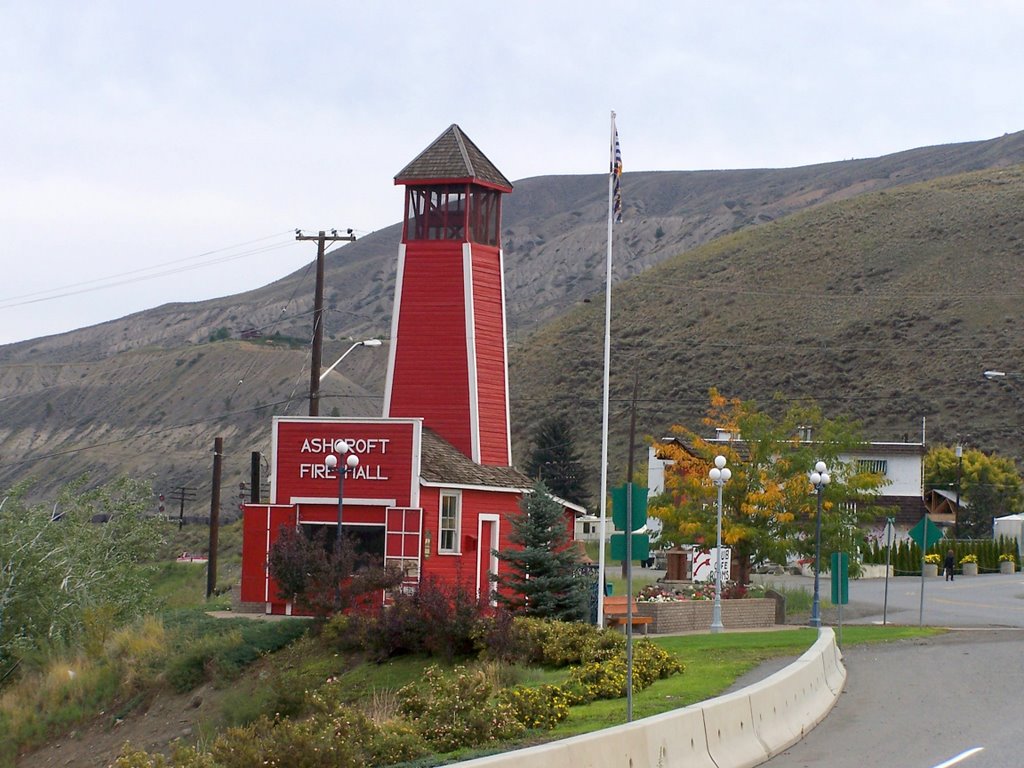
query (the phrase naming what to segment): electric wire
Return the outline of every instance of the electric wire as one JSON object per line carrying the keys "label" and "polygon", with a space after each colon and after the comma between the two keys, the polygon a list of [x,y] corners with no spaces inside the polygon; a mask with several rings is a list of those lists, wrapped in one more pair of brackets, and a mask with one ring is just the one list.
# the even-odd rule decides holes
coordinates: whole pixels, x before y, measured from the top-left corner
{"label": "electric wire", "polygon": [[[294,240],[261,246],[234,253],[225,252],[280,236],[284,233],[275,234],[181,258],[98,278],[8,297],[0,297],[0,309],[22,306],[159,278],[194,270],[295,246]],[[225,254],[197,263],[187,264],[216,254]]]}

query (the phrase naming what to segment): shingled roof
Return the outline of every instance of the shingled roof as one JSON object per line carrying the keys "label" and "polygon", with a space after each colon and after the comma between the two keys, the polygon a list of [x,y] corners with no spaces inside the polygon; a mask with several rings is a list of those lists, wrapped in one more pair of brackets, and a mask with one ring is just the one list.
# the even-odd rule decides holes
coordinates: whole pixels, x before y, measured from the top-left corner
{"label": "shingled roof", "polygon": [[395,184],[404,184],[438,180],[472,182],[510,192],[513,186],[456,124],[452,124],[429,146],[395,176]]}
{"label": "shingled roof", "polygon": [[524,490],[532,488],[533,483],[525,474],[512,467],[478,465],[428,427],[422,431],[420,477],[423,482],[471,486],[481,486]]}

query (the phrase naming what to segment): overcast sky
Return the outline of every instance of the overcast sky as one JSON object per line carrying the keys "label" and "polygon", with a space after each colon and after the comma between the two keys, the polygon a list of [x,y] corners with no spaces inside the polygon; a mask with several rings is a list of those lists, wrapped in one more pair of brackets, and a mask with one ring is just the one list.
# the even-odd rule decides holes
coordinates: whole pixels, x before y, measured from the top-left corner
{"label": "overcast sky", "polygon": [[607,172],[610,110],[616,110],[625,170],[682,170],[790,166],[875,156],[921,146],[986,139],[1024,129],[1024,4],[1017,0],[925,2],[765,2],[549,0],[541,2],[279,2],[0,0],[0,220],[4,266],[0,283],[0,344],[62,332],[171,302],[219,297],[264,285],[311,261],[316,245],[295,242],[293,229],[353,228],[361,235],[399,221],[402,201],[392,177],[452,123],[458,123],[508,178]]}

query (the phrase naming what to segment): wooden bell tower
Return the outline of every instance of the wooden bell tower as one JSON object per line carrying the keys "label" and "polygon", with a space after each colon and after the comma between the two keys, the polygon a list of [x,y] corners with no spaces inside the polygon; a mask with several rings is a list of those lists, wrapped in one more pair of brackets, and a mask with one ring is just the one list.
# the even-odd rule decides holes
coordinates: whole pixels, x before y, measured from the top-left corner
{"label": "wooden bell tower", "polygon": [[512,191],[512,185],[454,123],[395,177],[395,184],[406,186],[404,228],[399,252],[390,353],[383,416],[396,418],[417,417],[479,465],[511,466],[503,255],[500,247],[501,195]]}

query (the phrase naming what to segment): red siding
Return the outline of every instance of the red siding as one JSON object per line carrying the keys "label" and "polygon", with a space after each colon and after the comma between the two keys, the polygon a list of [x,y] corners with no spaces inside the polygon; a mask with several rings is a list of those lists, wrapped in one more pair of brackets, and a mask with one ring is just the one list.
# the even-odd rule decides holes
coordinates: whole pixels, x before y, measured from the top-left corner
{"label": "red siding", "polygon": [[501,264],[498,249],[473,246],[473,281],[480,444],[481,449],[480,464],[507,466],[511,464],[508,442],[507,390]]}
{"label": "red siding", "polygon": [[296,519],[295,508],[291,506],[245,505],[243,513],[243,565],[240,592],[240,601],[262,603],[267,601],[279,603],[275,613],[284,613],[284,605],[277,597],[278,585],[267,576],[268,532],[270,545],[277,540],[281,526],[294,526]]}
{"label": "red siding", "polygon": [[[424,530],[430,531],[432,542],[431,555],[422,562],[422,577],[430,577],[446,583],[461,583],[467,588],[476,588],[478,555],[481,545],[477,540],[480,514],[499,515],[499,549],[510,546],[509,536],[511,527],[506,518],[518,508],[521,496],[517,493],[480,490],[461,490],[461,527],[459,540],[461,549],[460,554],[438,554],[437,550],[439,535],[438,521],[441,488],[425,487],[420,491],[424,514]],[[489,549],[489,544],[485,541],[482,548]],[[486,584],[481,587],[486,590]]]}
{"label": "red siding", "polygon": [[470,401],[466,330],[465,284],[461,243],[412,242],[407,246],[400,301],[395,307],[399,314],[389,413],[390,417],[423,417],[425,425],[433,429],[468,456],[472,455],[469,409]]}
{"label": "red siding", "polygon": [[409,421],[338,419],[322,417],[302,417],[293,419],[276,418],[274,424],[275,434],[273,464],[275,475],[275,503],[288,503],[295,497],[337,497],[338,483],[336,471],[327,474],[323,468],[326,456],[334,452],[334,443],[341,438],[350,442],[351,450],[359,459],[359,467],[347,470],[344,488],[346,498],[394,499],[398,506],[410,506],[418,479],[413,477],[413,454],[418,448],[419,426]]}

